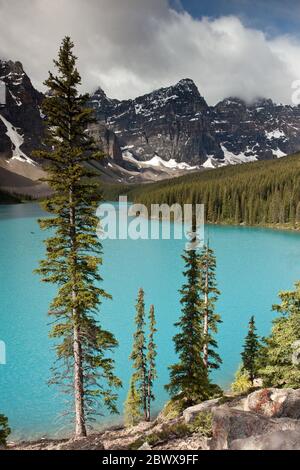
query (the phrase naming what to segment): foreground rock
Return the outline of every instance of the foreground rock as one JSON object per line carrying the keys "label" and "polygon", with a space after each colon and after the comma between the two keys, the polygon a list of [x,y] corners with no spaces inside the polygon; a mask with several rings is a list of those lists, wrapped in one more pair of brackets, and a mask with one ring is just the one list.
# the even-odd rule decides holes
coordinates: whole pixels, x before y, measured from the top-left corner
{"label": "foreground rock", "polygon": [[200,413],[211,412],[213,408],[214,408],[219,404],[220,400],[220,398],[215,399],[209,400],[191,407],[190,407],[183,411],[183,416],[185,420],[186,423],[190,423],[194,421],[197,416],[199,416]]}
{"label": "foreground rock", "polygon": [[300,430],[282,430],[278,431],[271,432],[265,435],[254,436],[244,439],[238,439],[233,441],[230,448],[233,450],[300,450]]}
{"label": "foreground rock", "polygon": [[300,419],[300,390],[286,389],[279,389],[269,388],[256,391],[248,396],[245,402],[245,410],[253,411],[268,417],[287,417],[295,419]]}
{"label": "foreground rock", "polygon": [[[285,431],[285,445],[289,448],[294,445],[294,441],[288,443],[288,438],[300,433],[300,421],[287,418],[271,419],[256,413],[233,409],[227,406],[223,406],[212,410],[213,418],[213,438],[209,447],[214,450],[235,449],[241,448],[252,450],[255,442],[259,444],[259,448],[263,450],[269,450],[273,446],[276,439],[271,436],[279,436]],[[298,444],[300,450],[300,440]]]}

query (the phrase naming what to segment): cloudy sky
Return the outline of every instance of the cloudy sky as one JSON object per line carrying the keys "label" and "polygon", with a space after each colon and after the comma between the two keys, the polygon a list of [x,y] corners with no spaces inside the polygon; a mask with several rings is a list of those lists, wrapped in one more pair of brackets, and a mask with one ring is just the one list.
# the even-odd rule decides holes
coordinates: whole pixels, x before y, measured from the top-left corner
{"label": "cloudy sky", "polygon": [[0,0],[0,59],[20,60],[37,88],[41,89],[63,35],[70,35],[75,43],[84,90],[90,91],[101,85],[110,97],[129,98],[151,91],[155,88],[172,84],[183,78],[192,78],[210,105],[228,96],[237,96],[250,100],[258,96],[269,97],[278,102],[290,103],[292,94],[292,82],[300,78],[300,0],[195,0]]}

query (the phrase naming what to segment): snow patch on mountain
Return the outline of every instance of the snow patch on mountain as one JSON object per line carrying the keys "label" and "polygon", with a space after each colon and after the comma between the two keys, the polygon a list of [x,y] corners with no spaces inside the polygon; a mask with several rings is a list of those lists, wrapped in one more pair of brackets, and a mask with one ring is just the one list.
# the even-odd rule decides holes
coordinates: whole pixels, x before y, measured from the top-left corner
{"label": "snow patch on mountain", "polygon": [[11,159],[12,160],[16,159],[17,160],[28,163],[35,166],[35,162],[28,157],[21,149],[21,147],[24,142],[23,136],[20,135],[17,131],[15,127],[0,114],[0,118],[7,129],[6,134],[9,138],[11,142],[12,146],[12,151],[13,155]]}
{"label": "snow patch on mountain", "polygon": [[281,158],[286,156],[286,153],[282,152],[278,147],[277,149],[273,150],[275,149],[272,150],[273,155],[277,157],[277,158]]}
{"label": "snow patch on mountain", "polygon": [[208,154],[207,159],[203,164],[202,167],[205,168],[209,169],[214,169],[220,166],[220,161],[214,158],[214,156]]}
{"label": "snow patch on mountain", "polygon": [[18,107],[22,106],[22,102],[18,97],[13,94],[11,90],[9,90],[9,92],[11,96],[15,102]]}
{"label": "snow patch on mountain", "polygon": [[164,168],[174,170],[195,170],[200,168],[197,166],[192,166],[185,162],[181,162],[177,163],[175,159],[165,160],[160,157],[156,155],[149,160],[145,161],[140,161],[136,159],[128,149],[130,147],[126,147],[128,148],[123,152],[123,159],[129,162],[134,163],[137,167],[142,168],[153,167],[160,168]]}
{"label": "snow patch on mountain", "polygon": [[227,165],[231,165],[256,161],[257,161],[257,157],[254,155],[250,155],[248,156],[244,153],[235,154],[231,152],[223,145],[221,145],[222,150],[224,154],[224,164]]}
{"label": "snow patch on mountain", "polygon": [[145,162],[144,163],[149,166],[163,166],[170,169],[189,170],[194,170],[198,168],[197,166],[192,166],[184,162],[179,162],[178,164],[175,159],[165,160],[160,157],[156,154],[153,158]]}
{"label": "snow patch on mountain", "polygon": [[277,129],[274,130],[269,132],[267,131],[265,131],[265,136],[266,134],[267,139],[271,140],[272,139],[278,139],[286,137],[285,133],[281,130]]}

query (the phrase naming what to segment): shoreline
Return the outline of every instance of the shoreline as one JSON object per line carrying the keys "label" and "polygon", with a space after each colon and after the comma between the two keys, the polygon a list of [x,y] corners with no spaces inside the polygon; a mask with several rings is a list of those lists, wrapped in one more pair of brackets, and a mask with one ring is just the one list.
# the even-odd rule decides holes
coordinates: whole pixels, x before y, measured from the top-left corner
{"label": "shoreline", "polygon": [[[289,223],[278,223],[274,224],[266,223],[252,224],[247,224],[243,222],[237,224],[233,222],[224,221],[222,222],[208,222],[206,221],[204,225],[211,226],[223,226],[243,228],[257,228],[278,231],[294,233],[300,233],[300,222],[295,226],[293,226]],[[19,202],[8,202],[0,203],[0,207],[16,205],[20,205],[35,204],[40,205],[41,200],[30,200],[26,199]],[[161,221],[164,219],[157,217],[147,217],[148,220],[157,220]],[[107,203],[111,203],[115,204],[119,201],[101,201]],[[128,201],[128,205],[135,204],[137,203],[135,202]]]}
{"label": "shoreline", "polygon": [[284,224],[262,224],[264,223],[259,224],[251,225],[243,223],[238,224],[226,222],[220,222],[216,223],[210,222],[206,222],[205,225],[212,226],[224,226],[242,228],[256,228],[272,230],[277,231],[287,232],[294,233],[299,233],[300,235],[300,223],[298,227],[294,227],[288,226]]}

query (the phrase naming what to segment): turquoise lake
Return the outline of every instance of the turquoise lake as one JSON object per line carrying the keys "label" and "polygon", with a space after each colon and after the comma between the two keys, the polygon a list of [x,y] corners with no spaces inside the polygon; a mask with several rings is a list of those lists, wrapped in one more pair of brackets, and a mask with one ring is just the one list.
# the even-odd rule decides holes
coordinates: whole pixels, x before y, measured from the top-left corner
{"label": "turquoise lake", "polygon": [[[33,271],[44,254],[44,246],[42,241],[47,235],[39,230],[36,219],[44,214],[35,203],[23,205],[0,206],[0,340],[6,344],[7,364],[0,366],[0,412],[8,416],[13,432],[13,438],[49,436],[55,436],[67,431],[67,425],[60,416],[65,406],[64,399],[55,388],[47,385],[54,356],[51,340],[47,337],[50,328],[47,310],[56,288],[42,283]],[[219,350],[224,364],[214,375],[214,380],[223,387],[228,387],[240,362],[240,353],[250,315],[255,315],[259,334],[264,335],[268,334],[274,314],[270,307],[277,302],[277,293],[281,290],[293,288],[293,282],[300,278],[300,234],[255,228],[220,226],[210,226],[206,231],[217,257],[217,282],[222,293],[217,306],[223,320],[218,333]],[[175,359],[172,340],[175,330],[173,326],[180,313],[178,290],[181,286],[183,265],[181,255],[185,240],[105,240],[104,245],[104,262],[101,272],[104,279],[102,285],[113,297],[113,301],[105,301],[100,309],[99,318],[103,325],[114,333],[120,344],[114,355],[117,373],[123,381],[124,387],[120,392],[119,407],[121,412],[127,391],[131,368],[129,360],[134,324],[134,308],[138,287],[144,287],[147,309],[152,302],[155,306],[159,332],[157,336],[158,352],[158,379],[156,383],[156,396],[155,409],[159,410],[168,398],[163,386],[168,380],[168,367]],[[100,423],[105,424],[115,422],[116,418],[104,416]]]}

